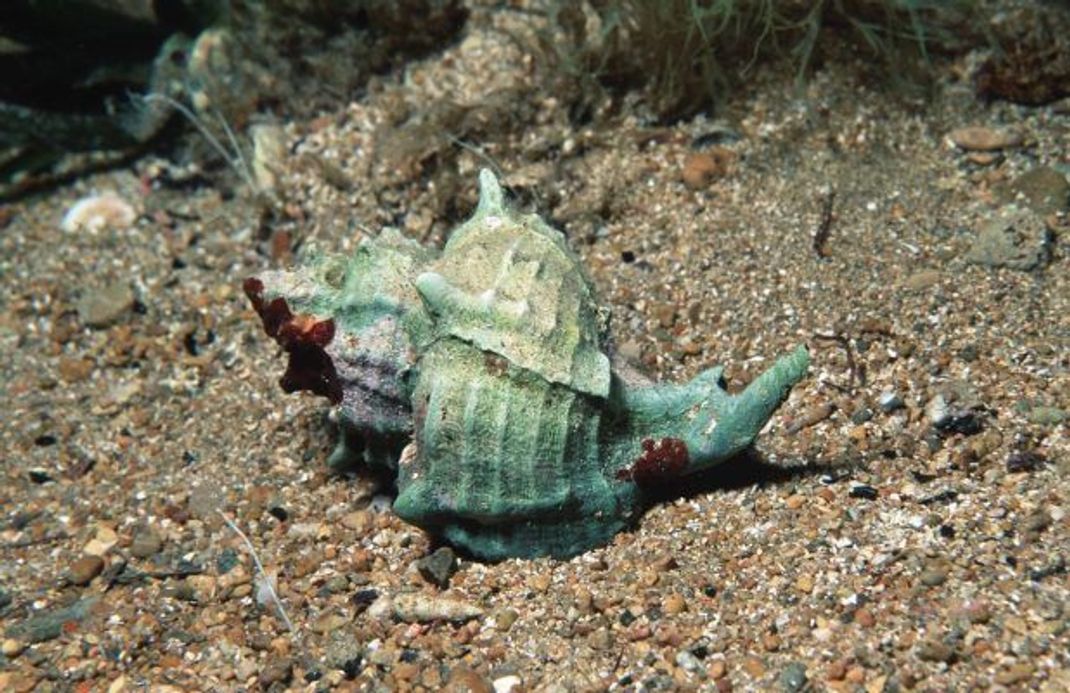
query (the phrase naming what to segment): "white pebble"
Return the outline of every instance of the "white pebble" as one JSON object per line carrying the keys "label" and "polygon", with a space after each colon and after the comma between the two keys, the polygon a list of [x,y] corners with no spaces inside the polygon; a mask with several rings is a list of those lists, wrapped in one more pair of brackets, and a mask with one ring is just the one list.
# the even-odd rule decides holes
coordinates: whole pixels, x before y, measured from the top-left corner
{"label": "white pebble", "polygon": [[521,686],[521,680],[519,676],[513,675],[507,675],[494,680],[492,683],[495,693],[509,693],[516,687]]}

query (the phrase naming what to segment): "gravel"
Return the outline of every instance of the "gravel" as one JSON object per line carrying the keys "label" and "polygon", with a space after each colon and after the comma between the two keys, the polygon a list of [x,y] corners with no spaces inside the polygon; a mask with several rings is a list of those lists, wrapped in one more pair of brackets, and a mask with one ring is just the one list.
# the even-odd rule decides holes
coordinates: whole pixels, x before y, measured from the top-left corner
{"label": "gravel", "polygon": [[[5,657],[0,663],[0,690],[108,689],[236,690],[241,688],[439,690],[449,682],[473,690],[621,689],[800,690],[796,688],[966,690],[996,685],[1050,691],[1070,689],[1067,568],[1070,438],[1064,413],[1070,409],[1068,205],[1042,216],[1032,211],[1007,251],[1004,203],[994,189],[1040,166],[1065,170],[1067,104],[1029,108],[975,98],[958,65],[936,65],[940,88],[925,104],[874,86],[858,66],[831,60],[811,77],[800,100],[792,68],[760,70],[717,113],[655,129],[630,105],[608,125],[575,127],[562,101],[529,96],[530,64],[505,30],[526,16],[503,8],[477,12],[464,39],[386,79],[348,105],[313,121],[285,123],[277,206],[268,210],[224,178],[213,184],[176,184],[169,162],[149,157],[10,205],[0,240],[0,381],[4,394],[0,587]],[[393,225],[435,244],[472,209],[477,171],[490,158],[502,169],[511,192],[562,227],[613,314],[612,337],[633,364],[658,378],[680,380],[720,362],[734,390],[798,342],[809,344],[814,365],[759,440],[756,450],[669,495],[608,545],[571,560],[512,560],[420,574],[432,543],[389,511],[389,485],[361,471],[332,476],[324,465],[335,439],[324,400],[279,391],[284,364],[241,293],[241,280],[307,252],[351,252],[367,230]],[[436,168],[437,155],[388,170],[377,154],[399,116],[440,103],[479,104],[496,92],[523,100],[528,126],[458,148],[455,174]],[[70,207],[93,191],[111,191],[145,213],[129,227],[63,232],[58,224]],[[727,127],[725,168],[683,179],[693,141]],[[273,604],[256,601],[264,581],[248,547],[224,524],[221,510],[245,533],[294,625],[291,633]],[[938,396],[983,426],[934,428],[925,406]],[[973,264],[970,253],[998,225],[1009,262]],[[812,243],[831,189],[837,194],[821,257]],[[103,570],[76,585],[63,578],[87,554]],[[338,187],[324,180],[317,157],[360,184]],[[951,401],[946,385],[968,382],[977,401]],[[1044,173],[1042,199],[1058,205],[1058,181]],[[990,129],[991,139],[963,140],[962,128]],[[903,404],[887,412],[881,394],[894,393]]]}

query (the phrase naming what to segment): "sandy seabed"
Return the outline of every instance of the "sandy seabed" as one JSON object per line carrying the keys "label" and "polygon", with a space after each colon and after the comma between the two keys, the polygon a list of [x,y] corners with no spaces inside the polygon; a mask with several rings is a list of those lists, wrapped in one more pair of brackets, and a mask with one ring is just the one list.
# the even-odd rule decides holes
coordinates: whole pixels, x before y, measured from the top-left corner
{"label": "sandy seabed", "polygon": [[[420,147],[390,146],[407,132],[396,117],[445,98],[474,107],[501,93],[524,95],[530,60],[493,28],[495,17],[470,24],[464,40],[340,111],[283,127],[287,156],[275,162],[277,206],[264,239],[261,210],[247,194],[225,195],[218,186],[168,186],[165,161],[148,159],[3,208],[0,243],[3,487],[0,491],[0,690],[443,690],[972,690],[1068,690],[1068,525],[1070,306],[1067,187],[1070,106],[983,105],[949,67],[936,96],[922,103],[867,83],[857,66],[829,65],[798,92],[790,70],[762,72],[718,114],[655,129],[628,115],[605,127],[576,130],[555,98],[531,100],[531,126],[498,142],[475,142],[455,155],[457,185],[446,204]],[[438,244],[476,201],[476,171],[493,160],[519,201],[564,229],[613,313],[613,338],[621,355],[660,379],[682,379],[719,362],[736,389],[798,343],[809,345],[814,364],[750,453],[651,508],[633,530],[574,560],[462,561],[444,589],[429,583],[415,566],[434,548],[426,535],[391,514],[387,489],[368,476],[332,477],[323,464],[334,440],[325,400],[278,391],[283,362],[240,291],[243,278],[293,261],[292,246],[347,253],[372,229],[397,224],[408,234]],[[136,211],[136,220],[61,229],[61,219],[80,198],[111,191]],[[1020,208],[1011,256],[1041,258],[1032,270],[990,266],[978,246],[1014,203]],[[220,511],[244,530],[274,580],[294,632],[266,597],[251,557]],[[987,153],[962,140],[964,127],[1000,145]],[[423,619],[453,608],[468,617]]]}

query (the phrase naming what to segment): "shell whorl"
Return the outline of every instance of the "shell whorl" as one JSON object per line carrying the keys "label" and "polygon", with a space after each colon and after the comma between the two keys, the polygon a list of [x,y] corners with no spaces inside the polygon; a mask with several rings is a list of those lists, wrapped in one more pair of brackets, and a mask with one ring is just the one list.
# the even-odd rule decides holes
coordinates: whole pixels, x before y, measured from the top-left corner
{"label": "shell whorl", "polygon": [[603,399],[609,394],[611,364],[601,348],[602,317],[591,284],[561,233],[532,215],[520,215],[505,204],[501,187],[491,172],[481,172],[481,198],[475,215],[451,235],[440,260],[416,279],[416,286],[440,336],[452,336],[498,355],[551,381]]}

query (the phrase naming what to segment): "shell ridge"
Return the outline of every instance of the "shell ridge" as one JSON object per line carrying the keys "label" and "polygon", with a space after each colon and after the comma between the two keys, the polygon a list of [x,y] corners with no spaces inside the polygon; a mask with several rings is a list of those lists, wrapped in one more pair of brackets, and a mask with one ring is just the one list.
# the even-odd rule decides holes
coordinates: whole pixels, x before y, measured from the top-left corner
{"label": "shell ridge", "polygon": [[[538,494],[547,500],[546,505],[552,507],[562,502],[568,490],[562,491],[562,485],[567,487],[564,461],[567,442],[567,429],[570,422],[568,414],[570,402],[562,401],[565,397],[554,397],[552,405],[552,416],[544,418],[540,430],[541,444],[536,448],[539,459],[536,476]],[[547,393],[552,395],[557,393]]]}
{"label": "shell ridge", "polygon": [[[531,390],[524,390],[523,407],[514,407],[516,427],[523,433],[519,438],[515,438],[514,449],[510,451],[519,459],[532,460],[538,449],[538,429],[544,416],[545,402],[542,396],[533,396]],[[533,482],[533,468],[529,470],[516,464],[508,465],[508,482],[505,487],[513,489],[515,493],[533,493],[535,489]]]}
{"label": "shell ridge", "polygon": [[501,502],[506,496],[507,490],[503,483],[503,469],[509,466],[506,458],[508,452],[507,448],[506,429],[509,411],[513,404],[512,397],[506,395],[497,401],[493,419],[495,423],[494,428],[494,446],[496,462],[492,467],[487,486],[488,494],[488,512],[496,515],[504,511]]}
{"label": "shell ridge", "polygon": [[456,471],[459,492],[455,501],[458,507],[464,507],[472,504],[472,493],[479,484],[477,482],[483,471],[482,467],[481,450],[478,450],[481,423],[478,414],[482,384],[479,379],[473,379],[464,384],[464,414],[461,423],[463,431],[461,445],[460,463]]}

